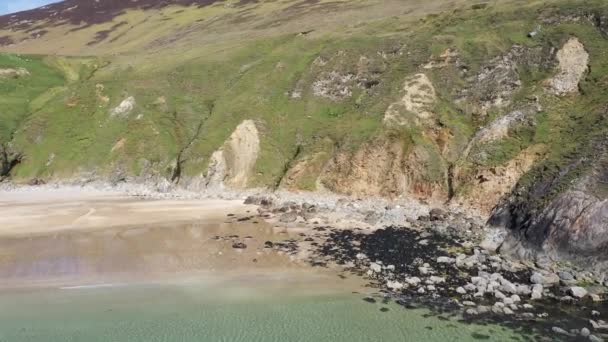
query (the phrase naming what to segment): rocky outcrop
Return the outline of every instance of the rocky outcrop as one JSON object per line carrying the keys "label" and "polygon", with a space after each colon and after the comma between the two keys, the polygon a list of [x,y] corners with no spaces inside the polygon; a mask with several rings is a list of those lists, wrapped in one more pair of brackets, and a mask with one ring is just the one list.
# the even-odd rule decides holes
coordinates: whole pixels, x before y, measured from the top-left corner
{"label": "rocky outcrop", "polygon": [[477,73],[467,79],[467,84],[464,88],[456,90],[455,100],[465,110],[481,117],[487,115],[489,110],[507,108],[513,103],[513,99],[522,86],[522,82],[520,78],[520,72],[527,69],[548,69],[552,66],[554,58],[554,52],[540,48],[530,48],[515,44],[509,51],[502,55],[496,57],[484,64]]}
{"label": "rocky outcrop", "polygon": [[[592,265],[601,270],[608,270],[608,256],[605,252],[608,248],[608,177],[608,136],[604,136],[601,140],[591,142],[592,150],[563,166],[556,172],[539,177],[530,185],[521,185],[491,214],[490,225],[508,228],[511,235],[500,250],[522,256],[541,255],[556,259],[565,259],[583,262],[588,266]],[[544,168],[540,165],[535,172],[540,173]]]}
{"label": "rocky outcrop", "polygon": [[0,79],[5,78],[18,78],[28,76],[30,75],[30,73],[27,69],[20,67],[18,68],[0,68]]}
{"label": "rocky outcrop", "polygon": [[134,96],[130,96],[125,99],[116,107],[111,110],[110,114],[114,117],[125,117],[129,115],[133,110],[135,108],[136,102]]}
{"label": "rocky outcrop", "polygon": [[533,121],[533,111],[529,109],[525,109],[523,110],[516,110],[495,120],[483,128],[479,130],[471,140],[464,154],[466,156],[468,156],[472,148],[500,140],[508,137],[510,132],[517,127],[523,125],[530,125]]}
{"label": "rocky outcrop", "polygon": [[547,86],[551,92],[557,95],[565,95],[563,94],[578,92],[578,87],[582,78],[589,68],[589,55],[586,51],[582,43],[575,37],[569,39],[557,53],[558,69],[558,74],[547,82]]}
{"label": "rocky outcrop", "polygon": [[313,83],[312,88],[313,95],[335,101],[339,101],[352,96],[352,86],[355,76],[352,74],[341,74],[335,71],[331,71]]}
{"label": "rocky outcrop", "polygon": [[245,120],[239,125],[220,149],[213,153],[210,160],[206,180],[206,184],[211,187],[226,186],[237,188],[243,188],[247,186],[254,169],[260,150],[260,142],[258,130],[253,120]]}
{"label": "rocky outcrop", "polygon": [[0,182],[4,178],[10,175],[10,173],[14,167],[20,163],[22,158],[22,155],[14,151],[9,147],[4,145],[0,145]]}

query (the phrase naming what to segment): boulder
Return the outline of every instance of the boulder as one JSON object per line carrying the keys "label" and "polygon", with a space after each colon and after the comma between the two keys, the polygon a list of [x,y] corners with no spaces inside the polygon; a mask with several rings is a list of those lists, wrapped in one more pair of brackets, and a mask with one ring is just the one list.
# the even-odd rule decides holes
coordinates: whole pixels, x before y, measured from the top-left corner
{"label": "boulder", "polygon": [[445,283],[445,278],[436,276],[431,276],[430,278],[429,276],[429,281],[433,284],[438,284]]}
{"label": "boulder", "polygon": [[369,265],[371,271],[377,273],[381,273],[382,271],[382,266],[376,263],[371,263],[370,266]]}
{"label": "boulder", "polygon": [[535,284],[539,284],[545,286],[552,286],[558,284],[560,280],[559,276],[553,273],[545,272],[547,273],[534,272],[531,277],[530,279],[531,283]]}
{"label": "boulder", "polygon": [[544,290],[543,286],[539,284],[535,284],[532,289],[531,294],[531,299],[536,300],[541,299],[543,294],[543,290]]}
{"label": "boulder", "polygon": [[519,284],[518,286],[517,284],[517,292],[515,292],[519,295],[523,295],[526,296],[530,295],[532,291],[531,290],[530,286],[526,285]]}
{"label": "boulder", "polygon": [[589,341],[594,342],[604,342],[604,339],[601,338],[594,335],[591,335],[588,337]]}
{"label": "boulder", "polygon": [[491,253],[496,253],[501,246],[504,242],[506,237],[506,231],[502,229],[493,229],[488,233],[487,233],[484,239],[479,246],[483,249]]}
{"label": "boulder", "polygon": [[356,256],[356,257],[358,260],[362,260],[367,259],[367,256],[366,255],[362,253],[358,253]]}
{"label": "boulder", "polygon": [[444,256],[442,256],[437,258],[437,263],[444,264],[450,264],[455,263],[456,260],[453,258],[448,257]]}
{"label": "boulder", "polygon": [[570,287],[568,290],[568,295],[569,293],[572,297],[581,299],[582,298],[586,297],[588,295],[588,291],[584,288],[575,286],[576,287]]}
{"label": "boulder", "polygon": [[552,331],[557,334],[573,337],[576,335],[572,334],[565,330],[559,327],[552,327]]}
{"label": "boulder", "polygon": [[386,285],[389,289],[396,290],[400,290],[404,288],[404,284],[401,283],[397,281],[387,281],[387,285]]}
{"label": "boulder", "polygon": [[410,284],[411,285],[418,285],[421,281],[421,279],[417,277],[410,277],[405,279],[406,283]]}
{"label": "boulder", "polygon": [[429,219],[432,221],[437,221],[445,219],[447,217],[447,213],[445,210],[438,208],[434,208],[430,210],[429,215]]}
{"label": "boulder", "polygon": [[581,329],[580,334],[581,336],[586,337],[590,336],[591,334],[590,330],[587,328],[585,327]]}

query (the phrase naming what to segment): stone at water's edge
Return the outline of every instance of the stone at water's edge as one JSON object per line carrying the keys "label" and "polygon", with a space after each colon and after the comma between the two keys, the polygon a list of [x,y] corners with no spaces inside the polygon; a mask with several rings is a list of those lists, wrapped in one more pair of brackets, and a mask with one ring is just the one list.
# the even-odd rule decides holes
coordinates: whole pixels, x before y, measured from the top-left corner
{"label": "stone at water's edge", "polygon": [[485,250],[491,253],[496,253],[501,246],[505,240],[507,233],[505,229],[499,228],[494,228],[489,231],[485,236],[484,240],[478,245]]}

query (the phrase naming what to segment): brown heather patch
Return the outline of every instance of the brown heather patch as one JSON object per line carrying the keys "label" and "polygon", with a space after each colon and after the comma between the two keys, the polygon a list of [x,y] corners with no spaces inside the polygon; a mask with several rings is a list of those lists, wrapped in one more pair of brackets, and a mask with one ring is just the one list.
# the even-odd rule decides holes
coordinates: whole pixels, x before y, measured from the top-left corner
{"label": "brown heather patch", "polygon": [[[138,0],[138,2],[122,0],[101,0],[98,2],[94,0],[66,0],[61,2],[45,6],[40,8],[8,15],[0,16],[0,29],[11,29],[24,30],[31,29],[33,25],[38,25],[42,21],[46,21],[52,26],[67,24],[88,26],[112,21],[116,17],[121,14],[130,9],[138,9],[142,10],[153,9],[157,9],[173,5],[205,7],[224,2],[223,0]],[[256,0],[242,0],[233,6],[243,6],[259,2]]]}
{"label": "brown heather patch", "polygon": [[13,38],[12,40],[11,37],[7,36],[3,36],[1,37],[0,38],[0,46],[5,46],[9,45],[14,44]]}

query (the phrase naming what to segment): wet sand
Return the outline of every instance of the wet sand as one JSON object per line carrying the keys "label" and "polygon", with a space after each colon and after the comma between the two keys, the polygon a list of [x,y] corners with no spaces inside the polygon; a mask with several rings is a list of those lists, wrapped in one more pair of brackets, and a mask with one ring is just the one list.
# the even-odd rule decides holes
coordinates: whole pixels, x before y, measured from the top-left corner
{"label": "wet sand", "polygon": [[165,282],[199,279],[248,283],[271,280],[285,287],[305,282],[307,287],[322,289],[341,288],[355,290],[361,288],[361,281],[356,279],[341,279],[331,270],[312,268],[305,260],[305,255],[295,256],[291,253],[267,247],[267,243],[301,238],[302,229],[277,229],[255,216],[257,207],[245,205],[240,201],[216,200],[145,200],[109,192],[90,192],[69,189],[19,192],[0,192],[0,288],[45,287],[100,287],[160,281]]}

